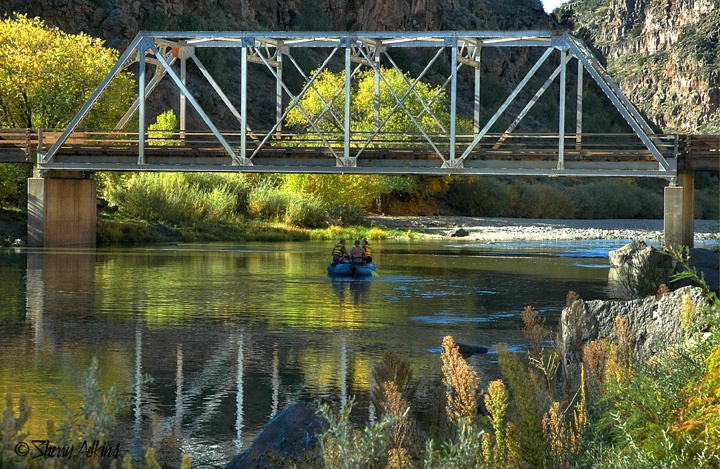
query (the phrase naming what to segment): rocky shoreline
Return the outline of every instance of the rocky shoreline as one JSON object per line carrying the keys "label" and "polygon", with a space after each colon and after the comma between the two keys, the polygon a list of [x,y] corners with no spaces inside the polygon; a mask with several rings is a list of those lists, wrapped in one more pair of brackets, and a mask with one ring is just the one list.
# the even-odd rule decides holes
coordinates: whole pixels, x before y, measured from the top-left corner
{"label": "rocky shoreline", "polygon": [[[659,241],[663,236],[663,220],[614,219],[602,220],[557,220],[506,218],[482,218],[455,216],[434,216],[430,217],[410,216],[377,216],[366,219],[371,226],[400,230],[412,230],[422,233],[429,238],[457,237],[459,229],[463,238],[472,240],[492,242],[528,240],[578,240],[611,239]],[[720,220],[695,220],[695,244],[708,245],[718,244],[720,238]]]}
{"label": "rocky shoreline", "polygon": [[[614,219],[594,220],[564,220],[501,218],[483,218],[459,216],[371,216],[366,218],[367,225],[386,229],[411,230],[431,239],[439,239],[463,236],[463,239],[487,242],[550,240],[593,240],[606,239],[639,240],[659,243],[663,235],[663,220]],[[0,213],[0,239],[6,238],[12,241],[27,236],[25,219],[14,212]],[[720,220],[695,220],[695,241],[698,246],[709,247],[720,244]]]}

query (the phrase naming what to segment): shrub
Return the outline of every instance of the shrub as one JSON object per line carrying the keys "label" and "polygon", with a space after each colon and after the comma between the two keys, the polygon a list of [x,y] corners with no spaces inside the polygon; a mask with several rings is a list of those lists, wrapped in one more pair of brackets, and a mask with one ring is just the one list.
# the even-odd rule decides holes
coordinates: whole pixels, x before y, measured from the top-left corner
{"label": "shrub", "polygon": [[265,181],[253,188],[248,197],[248,211],[249,215],[255,218],[269,220],[280,220],[285,213],[289,204],[290,194],[286,192],[280,191],[270,183]]}
{"label": "shrub", "polygon": [[512,188],[506,183],[500,181],[496,178],[490,177],[471,177],[458,180],[449,187],[445,199],[448,206],[468,216],[482,216],[487,217],[514,216],[508,205]]}
{"label": "shrub", "polygon": [[365,210],[358,206],[349,204],[344,204],[329,208],[330,223],[334,225],[340,225],[344,226],[353,225],[361,225],[365,220]]}
{"label": "shrub", "polygon": [[213,176],[214,184],[208,183],[209,175],[199,176],[193,173],[145,173],[131,175],[124,185],[114,185],[109,187],[108,192],[109,199],[120,207],[121,212],[128,217],[166,223],[172,225],[192,225],[203,220],[227,221],[233,218],[237,212],[238,200],[241,185],[227,184],[217,175]]}
{"label": "shrub", "polygon": [[328,225],[329,221],[329,215],[327,210],[323,203],[317,199],[298,196],[289,196],[289,202],[286,209],[284,220],[288,224],[300,227],[309,228],[320,228]]}

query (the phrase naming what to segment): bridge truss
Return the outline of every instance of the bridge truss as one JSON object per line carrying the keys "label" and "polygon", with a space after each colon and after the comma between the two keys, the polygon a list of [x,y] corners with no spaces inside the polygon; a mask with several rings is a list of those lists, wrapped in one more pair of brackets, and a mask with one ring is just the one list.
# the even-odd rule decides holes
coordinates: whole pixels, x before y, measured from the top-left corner
{"label": "bridge truss", "polygon": [[[677,166],[677,138],[656,134],[583,42],[567,34],[544,31],[477,31],[463,32],[146,32],[138,35],[62,134],[45,134],[38,145],[37,164],[40,170],[201,171],[352,173],[545,175],[550,176],[636,176],[674,178]],[[482,78],[483,52],[498,48],[528,48],[536,51],[537,60],[495,109],[482,109],[481,99],[488,89]],[[115,76],[125,71],[135,72],[138,84],[138,97],[113,130],[82,129],[81,123]],[[595,82],[628,124],[633,133],[603,135],[583,133],[583,107],[585,73]],[[164,78],[172,81],[179,93],[179,129],[161,139],[148,138],[146,101]],[[233,94],[224,91],[195,52],[207,48],[240,49],[239,68]],[[351,107],[355,94],[353,80],[362,70],[374,73],[374,120],[372,131],[356,132]],[[547,90],[555,91],[559,112],[557,131],[549,133],[519,133],[515,130]],[[233,117],[234,129],[223,129],[201,104],[188,79],[194,72],[211,87]],[[420,73],[413,78],[398,67],[396,51],[422,48],[429,59]],[[329,98],[317,90],[318,78],[324,70],[344,71],[344,80]],[[275,96],[260,102],[248,83],[253,72],[275,81]],[[247,111],[274,101],[275,122],[269,129],[259,130]],[[429,80],[431,69],[436,83],[439,69],[446,72],[438,92],[428,100],[418,93],[417,84]],[[387,131],[388,115],[403,113],[413,125],[399,136]],[[297,58],[310,48],[322,60],[318,69],[307,73]],[[306,118],[300,134],[287,125],[287,115],[294,109]],[[324,106],[319,115],[304,108],[303,97],[316,95]],[[472,110],[472,131],[459,131],[460,108]],[[447,101],[449,121],[438,118],[431,109],[438,98]],[[400,71],[406,82],[402,90],[392,88],[386,70]],[[187,128],[189,106],[206,127],[200,130]],[[390,113],[381,113],[381,89],[387,89],[392,97]],[[567,72],[573,60],[577,63],[576,86],[573,94]],[[300,89],[287,81],[289,67],[305,81]],[[319,125],[319,118],[331,119],[339,131],[331,132]],[[533,89],[534,77],[550,70],[541,86]],[[569,116],[568,95],[576,99],[575,116]],[[408,102],[419,99],[423,110],[412,112]],[[502,118],[513,122],[501,133],[496,130]],[[137,132],[124,130],[136,118]],[[470,84],[461,91],[459,81]]]}

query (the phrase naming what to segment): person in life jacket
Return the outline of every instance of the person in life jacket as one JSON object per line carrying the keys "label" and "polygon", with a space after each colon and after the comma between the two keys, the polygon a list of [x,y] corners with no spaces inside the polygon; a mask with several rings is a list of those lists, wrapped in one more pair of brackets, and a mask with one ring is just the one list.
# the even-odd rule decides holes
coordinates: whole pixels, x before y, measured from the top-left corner
{"label": "person in life jacket", "polygon": [[372,263],[372,256],[371,258],[372,253],[371,248],[368,241],[367,242],[367,238],[363,238],[362,241],[361,246],[362,248],[365,252],[365,259],[367,263]]}
{"label": "person in life jacket", "polygon": [[349,257],[345,245],[346,242],[345,239],[340,239],[338,243],[333,247],[332,254],[333,263],[334,265],[341,262],[346,258]]}
{"label": "person in life jacket", "polygon": [[365,250],[360,247],[360,241],[356,240],[353,247],[350,252],[350,259],[351,263],[356,265],[360,264],[361,265],[365,263]]}

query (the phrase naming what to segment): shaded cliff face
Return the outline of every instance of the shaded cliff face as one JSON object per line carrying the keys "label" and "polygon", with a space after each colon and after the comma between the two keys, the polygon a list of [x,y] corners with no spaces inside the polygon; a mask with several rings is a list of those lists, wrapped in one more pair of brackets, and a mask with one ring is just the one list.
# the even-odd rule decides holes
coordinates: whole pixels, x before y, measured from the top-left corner
{"label": "shaded cliff face", "polygon": [[720,3],[715,0],[582,0],[571,5],[572,10],[560,14],[572,25],[573,32],[588,41],[607,58],[607,67],[631,100],[645,113],[646,117],[664,131],[720,133]]}
{"label": "shaded cliff face", "polygon": [[4,13],[19,12],[43,18],[48,24],[72,33],[84,32],[104,39],[107,45],[123,50],[139,30],[298,30],[367,31],[465,30],[480,29],[549,29],[553,23],[544,12],[540,0],[210,0],[154,0],[150,1],[122,0],[6,0],[3,7]]}
{"label": "shaded cliff face", "polygon": [[[103,39],[108,46],[123,51],[140,30],[229,31],[257,30],[340,31],[494,30],[548,30],[554,23],[545,13],[539,0],[155,0],[149,1],[125,0],[4,0],[4,13],[17,12],[40,17],[50,26],[55,26],[69,33],[83,32]],[[534,58],[527,49],[511,49],[487,52],[483,61],[484,73],[494,82],[513,87]],[[162,83],[148,106],[149,113],[154,116],[169,108],[177,108],[176,91],[172,85]],[[218,122],[233,126],[233,118],[213,91],[200,88],[197,93]],[[270,127],[274,121],[274,106],[256,106],[248,111],[252,119]],[[274,96],[274,85],[271,80],[252,79],[251,88],[259,95]],[[217,70],[230,70],[237,66],[232,57],[225,56],[213,62],[213,56],[207,61]],[[411,69],[421,62],[409,56],[405,66]],[[197,116],[190,115],[188,124],[197,123]],[[311,64],[314,57],[304,57]],[[232,97],[234,92],[229,89],[228,94]]]}

